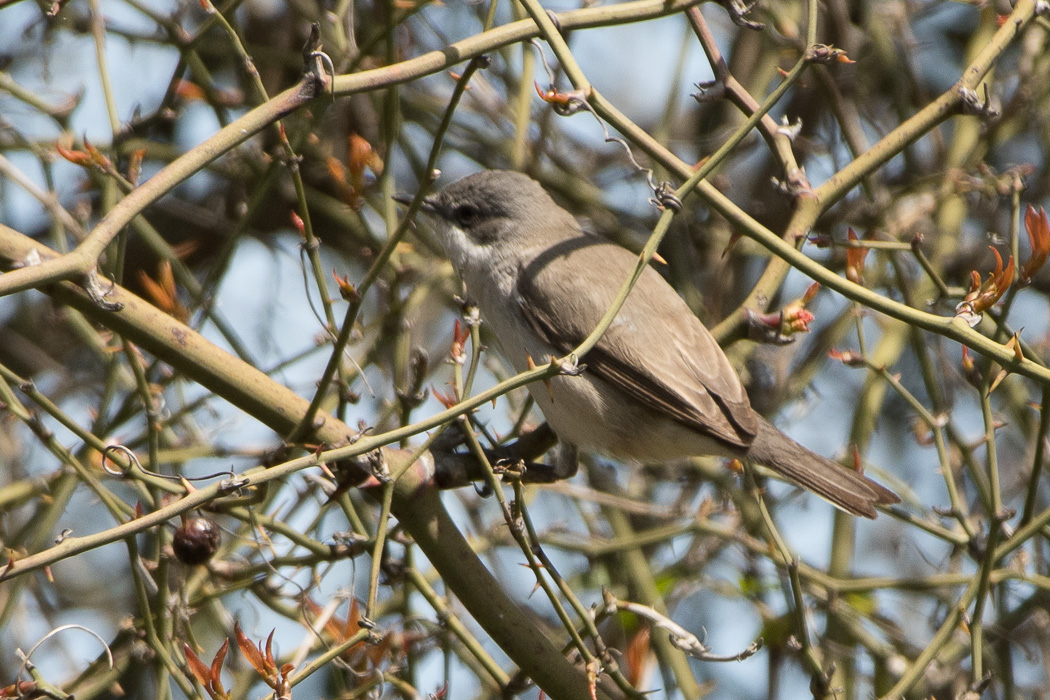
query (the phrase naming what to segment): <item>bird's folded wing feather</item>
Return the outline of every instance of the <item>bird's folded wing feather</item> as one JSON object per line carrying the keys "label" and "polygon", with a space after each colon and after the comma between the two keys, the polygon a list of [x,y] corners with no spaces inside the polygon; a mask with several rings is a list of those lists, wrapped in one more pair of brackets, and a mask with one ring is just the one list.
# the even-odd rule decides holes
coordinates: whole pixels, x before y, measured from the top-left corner
{"label": "bird's folded wing feather", "polygon": [[[697,431],[735,447],[747,447],[758,431],[758,422],[737,375],[711,335],[672,288],[652,268],[646,268],[610,328],[583,360],[588,370],[641,403]],[[637,260],[631,252],[592,236],[583,234],[572,242],[554,247],[528,263],[518,279],[518,302],[527,321],[545,342],[567,354],[591,333],[612,302],[620,284],[628,278]],[[580,281],[570,270],[601,270],[613,277],[608,283],[581,294]],[[669,325],[661,321],[671,315],[676,321]]]}

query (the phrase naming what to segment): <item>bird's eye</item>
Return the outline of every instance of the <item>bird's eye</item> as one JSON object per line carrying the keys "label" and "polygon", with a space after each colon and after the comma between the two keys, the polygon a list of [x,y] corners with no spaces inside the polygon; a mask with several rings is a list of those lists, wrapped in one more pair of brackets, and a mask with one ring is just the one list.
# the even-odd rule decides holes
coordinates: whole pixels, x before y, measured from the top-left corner
{"label": "bird's eye", "polygon": [[477,222],[480,216],[480,212],[478,208],[471,204],[460,204],[455,207],[452,212],[452,216],[456,223],[462,226],[470,226]]}

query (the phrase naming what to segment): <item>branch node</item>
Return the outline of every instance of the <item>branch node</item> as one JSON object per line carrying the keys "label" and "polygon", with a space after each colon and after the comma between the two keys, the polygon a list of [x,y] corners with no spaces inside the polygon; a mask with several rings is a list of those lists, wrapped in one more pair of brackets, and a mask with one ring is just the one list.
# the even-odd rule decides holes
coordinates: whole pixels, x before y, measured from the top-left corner
{"label": "branch node", "polygon": [[649,201],[660,210],[670,209],[676,214],[680,213],[683,207],[683,203],[677,195],[673,186],[670,182],[664,181],[659,184],[654,190],[654,195]]}
{"label": "branch node", "polygon": [[96,306],[105,311],[119,312],[124,309],[124,304],[119,302],[113,302],[107,301],[105,297],[112,292],[116,285],[114,281],[110,280],[110,285],[108,289],[103,289],[99,280],[97,272],[93,270],[85,276],[83,287],[85,291]]}
{"label": "branch node", "polygon": [[303,48],[302,53],[304,64],[304,74],[316,87],[321,88],[315,92],[327,92],[334,101],[334,82],[335,72],[334,65],[330,57],[322,51],[319,24],[315,22],[311,26],[311,32]]}
{"label": "branch node", "polygon": [[712,81],[695,83],[694,86],[700,91],[691,95],[697,102],[701,104],[718,101],[724,98],[726,91],[726,86],[724,81],[716,79]]}
{"label": "branch node", "polygon": [[802,127],[802,122],[801,118],[797,118],[794,122],[791,122],[786,115],[784,115],[777,129],[777,134],[785,136],[789,141],[794,142],[801,131]]}
{"label": "branch node", "polygon": [[762,31],[765,27],[764,23],[759,22],[747,19],[747,15],[749,15],[756,3],[754,2],[747,3],[742,0],[720,0],[719,4],[726,10],[732,22],[737,26],[757,31]]}
{"label": "branch node", "polygon": [[992,121],[998,119],[1001,115],[1001,110],[997,107],[993,105],[989,92],[987,82],[984,85],[984,97],[982,101],[975,90],[965,87],[959,87],[959,93],[961,100],[961,108],[963,113],[975,116],[987,121]]}

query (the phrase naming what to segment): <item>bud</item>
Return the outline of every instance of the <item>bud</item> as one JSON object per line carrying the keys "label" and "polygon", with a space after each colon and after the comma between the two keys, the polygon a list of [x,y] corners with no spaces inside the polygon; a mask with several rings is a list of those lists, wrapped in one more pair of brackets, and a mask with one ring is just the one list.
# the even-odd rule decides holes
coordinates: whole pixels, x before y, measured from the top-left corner
{"label": "bud", "polygon": [[866,247],[862,247],[858,245],[860,241],[854,230],[851,227],[848,231],[848,236],[849,240],[853,245],[847,247],[846,254],[847,261],[845,273],[848,280],[862,286],[864,285],[863,275],[865,259],[870,249]]}
{"label": "bud", "polygon": [[976,326],[980,319],[983,312],[995,305],[1009,287],[1013,280],[1014,270],[1014,260],[1011,255],[1005,269],[1000,255],[997,250],[991,248],[996,260],[996,268],[983,283],[978,272],[971,270],[971,287],[968,293],[956,308],[956,316],[961,317],[972,327]]}

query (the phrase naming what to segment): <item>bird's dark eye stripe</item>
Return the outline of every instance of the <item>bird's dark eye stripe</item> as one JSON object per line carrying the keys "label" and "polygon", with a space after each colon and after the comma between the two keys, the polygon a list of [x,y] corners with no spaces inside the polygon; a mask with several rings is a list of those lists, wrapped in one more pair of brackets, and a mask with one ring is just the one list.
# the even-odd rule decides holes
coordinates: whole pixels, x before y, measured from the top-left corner
{"label": "bird's dark eye stripe", "polygon": [[480,210],[474,205],[465,203],[458,205],[453,209],[452,214],[453,219],[461,225],[469,225],[477,221],[480,216]]}

